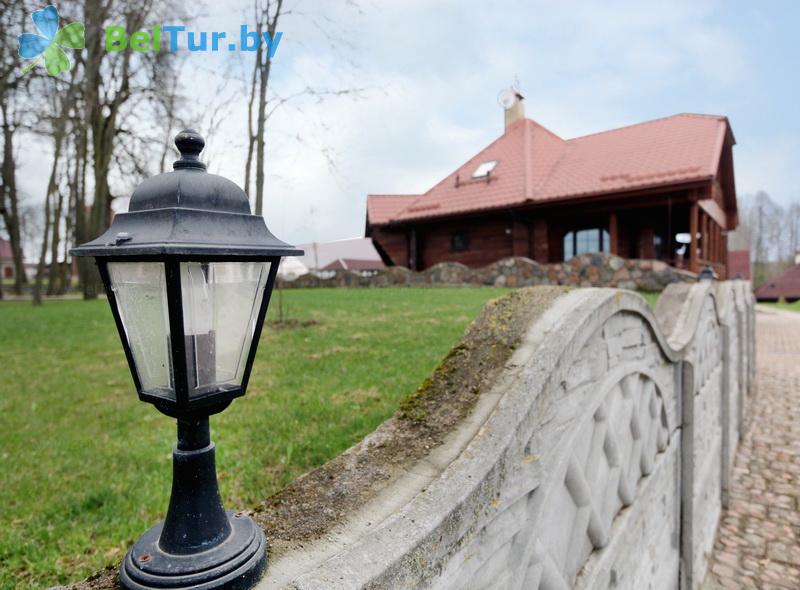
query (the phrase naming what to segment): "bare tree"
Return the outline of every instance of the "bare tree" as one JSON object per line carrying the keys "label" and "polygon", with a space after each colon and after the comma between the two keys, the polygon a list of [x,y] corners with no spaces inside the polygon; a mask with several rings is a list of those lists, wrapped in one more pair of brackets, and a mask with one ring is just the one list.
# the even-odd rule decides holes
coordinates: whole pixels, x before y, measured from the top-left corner
{"label": "bare tree", "polygon": [[[138,176],[147,171],[139,156],[150,151],[131,148],[131,144],[143,144],[161,145],[163,136],[160,132],[156,139],[148,135],[142,122],[141,109],[137,114],[124,108],[132,100],[151,101],[161,87],[155,81],[178,77],[172,67],[175,61],[174,51],[136,53],[129,50],[110,52],[103,47],[103,28],[111,20],[122,23],[127,31],[139,30],[152,18],[186,17],[180,13],[182,5],[164,0],[138,0],[131,2],[116,0],[87,0],[84,4],[87,46],[85,66],[84,115],[89,134],[93,183],[93,200],[85,230],[76,226],[78,241],[94,238],[109,226],[112,210],[111,171],[112,163],[126,165]],[[96,298],[99,286],[99,278],[91,264],[81,260],[80,274],[85,298]],[[127,144],[120,139],[124,136],[128,139]],[[80,209],[77,213],[79,221],[82,214]]]}
{"label": "bare tree", "polygon": [[52,295],[55,270],[57,268],[60,238],[59,231],[63,206],[63,193],[59,188],[61,176],[58,172],[65,166],[62,156],[71,111],[74,105],[75,93],[79,70],[73,67],[71,77],[66,87],[56,78],[49,80],[52,100],[52,112],[51,135],[53,143],[53,161],[46,191],[44,209],[44,231],[34,287],[34,304],[41,304],[43,278],[49,246],[51,259],[50,272],[50,286],[48,292]]}
{"label": "bare tree", "polygon": [[[279,39],[278,25],[283,18],[291,15],[308,20],[314,28],[322,31],[329,44],[335,49],[347,43],[334,32],[338,25],[330,19],[321,19],[298,10],[285,10],[283,0],[254,0],[254,14],[260,43],[256,52],[252,73],[249,83],[248,112],[248,148],[244,179],[244,186],[249,195],[253,161],[255,158],[255,214],[263,215],[265,173],[266,129],[270,117],[281,107],[304,97],[310,97],[321,103],[325,98],[347,96],[359,97],[364,88],[350,88],[328,89],[307,87],[297,92],[282,96],[271,90],[270,79],[273,63],[272,59]],[[322,149],[323,153],[328,161],[329,166],[334,167],[330,150]],[[351,1],[351,6],[357,10],[357,4]],[[264,42],[265,34],[272,44]]]}
{"label": "bare tree", "polygon": [[794,202],[785,207],[775,202],[765,191],[759,191],[755,195],[742,197],[740,205],[740,227],[737,231],[745,235],[749,241],[753,266],[752,276],[754,284],[758,286],[781,273],[794,263],[794,259],[800,245],[800,204]]}
{"label": "bare tree", "polygon": [[794,264],[795,258],[800,251],[800,203],[795,202],[790,204],[786,210],[785,223],[786,221],[786,234],[787,260]]}
{"label": "bare tree", "polygon": [[[249,178],[251,167],[253,148],[255,144],[256,172],[255,178],[256,184],[255,211],[257,215],[263,215],[264,171],[265,139],[265,129],[267,117],[267,91],[272,63],[271,47],[262,42],[264,31],[268,34],[270,39],[274,44],[279,20],[282,16],[283,0],[267,0],[263,2],[259,0],[255,0],[254,6],[256,19],[256,31],[258,35],[259,43],[257,50],[249,101],[248,121],[249,125],[249,145],[246,169],[246,187],[249,186]],[[256,120],[256,128],[253,130],[252,111],[256,86],[258,86],[258,97],[255,105],[257,113]]]}
{"label": "bare tree", "polygon": [[26,15],[23,3],[12,3],[0,10],[0,25],[5,33],[0,38],[0,112],[2,128],[3,157],[0,172],[2,183],[0,187],[0,211],[11,246],[15,275],[14,292],[19,295],[27,281],[25,273],[20,222],[20,200],[16,181],[15,136],[22,125],[22,119],[25,113],[24,100],[31,78],[18,75],[18,63],[16,35],[8,34],[15,31],[21,32]]}

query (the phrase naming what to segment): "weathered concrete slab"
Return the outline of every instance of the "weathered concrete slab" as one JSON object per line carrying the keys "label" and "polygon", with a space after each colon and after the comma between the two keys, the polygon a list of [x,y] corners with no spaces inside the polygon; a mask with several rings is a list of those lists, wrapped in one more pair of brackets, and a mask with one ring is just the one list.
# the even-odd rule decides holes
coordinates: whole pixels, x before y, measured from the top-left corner
{"label": "weathered concrete slab", "polygon": [[[752,301],[744,297],[741,282],[669,286],[656,313],[661,325],[643,300],[633,293],[596,289],[575,290],[559,298],[529,327],[527,336],[488,395],[487,400],[453,435],[461,450],[450,462],[426,462],[424,483],[412,497],[401,479],[396,496],[389,488],[378,504],[402,497],[401,506],[393,502],[391,513],[369,505],[352,517],[355,524],[374,514],[385,514],[344,545],[312,566],[299,553],[283,555],[274,566],[282,581],[269,572],[261,588],[288,587],[305,590],[327,588],[593,588],[597,587],[652,588],[698,587],[705,574],[739,436],[750,349],[748,325]],[[412,468],[409,477],[423,472]]]}

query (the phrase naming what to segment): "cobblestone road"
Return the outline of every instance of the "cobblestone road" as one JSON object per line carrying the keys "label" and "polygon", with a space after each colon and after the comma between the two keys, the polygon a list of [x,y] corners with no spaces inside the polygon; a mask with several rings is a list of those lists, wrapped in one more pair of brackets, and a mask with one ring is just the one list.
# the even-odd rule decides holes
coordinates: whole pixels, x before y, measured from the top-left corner
{"label": "cobblestone road", "polygon": [[712,588],[800,589],[800,314],[758,309],[756,327],[757,357],[756,392],[750,403],[746,433],[740,444],[735,464],[729,507],[723,513],[705,587]]}

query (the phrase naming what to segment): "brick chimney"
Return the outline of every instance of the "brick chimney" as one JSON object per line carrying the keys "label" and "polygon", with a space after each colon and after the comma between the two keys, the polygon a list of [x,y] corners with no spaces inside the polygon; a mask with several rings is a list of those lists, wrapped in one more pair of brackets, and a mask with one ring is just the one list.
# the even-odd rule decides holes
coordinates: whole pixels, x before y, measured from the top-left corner
{"label": "brick chimney", "polygon": [[509,93],[502,97],[506,99],[503,104],[504,110],[505,129],[508,129],[511,125],[525,116],[524,111],[524,98],[515,88],[510,88],[507,92]]}

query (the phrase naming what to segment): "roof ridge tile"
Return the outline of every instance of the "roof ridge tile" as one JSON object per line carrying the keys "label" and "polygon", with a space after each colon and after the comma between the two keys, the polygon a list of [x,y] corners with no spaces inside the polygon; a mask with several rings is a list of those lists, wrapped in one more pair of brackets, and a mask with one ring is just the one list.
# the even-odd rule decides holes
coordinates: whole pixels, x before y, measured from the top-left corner
{"label": "roof ridge tile", "polygon": [[680,117],[707,118],[714,119],[721,121],[727,120],[727,117],[718,115],[693,113],[686,113],[684,112],[639,122],[612,128],[605,130],[577,136],[564,140],[570,142],[596,136],[617,132],[624,130],[643,126],[661,122]]}

